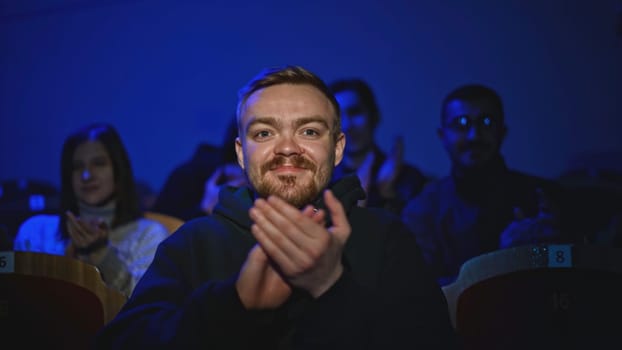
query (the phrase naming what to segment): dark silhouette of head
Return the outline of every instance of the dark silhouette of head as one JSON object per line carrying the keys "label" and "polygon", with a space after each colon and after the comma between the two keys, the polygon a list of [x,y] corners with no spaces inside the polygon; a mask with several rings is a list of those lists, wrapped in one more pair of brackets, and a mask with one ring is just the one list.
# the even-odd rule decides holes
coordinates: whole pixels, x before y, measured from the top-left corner
{"label": "dark silhouette of head", "polygon": [[346,147],[346,156],[351,155],[353,156],[365,154],[374,148],[374,133],[380,121],[380,112],[373,92],[368,83],[359,78],[346,78],[337,80],[328,85],[340,105],[342,129],[347,138]]}
{"label": "dark silhouette of head", "polygon": [[438,135],[447,151],[454,167],[465,169],[476,169],[486,165],[498,156],[507,131],[502,101],[497,92],[486,86],[479,84],[469,84],[457,87],[445,97],[442,103],[441,118],[441,124],[438,130]]}

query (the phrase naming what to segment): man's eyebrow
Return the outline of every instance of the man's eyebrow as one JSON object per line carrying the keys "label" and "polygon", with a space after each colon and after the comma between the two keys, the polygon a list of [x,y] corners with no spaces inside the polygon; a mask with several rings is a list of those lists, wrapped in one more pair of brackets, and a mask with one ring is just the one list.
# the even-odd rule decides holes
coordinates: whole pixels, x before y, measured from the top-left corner
{"label": "man's eyebrow", "polygon": [[[296,119],[292,121],[292,125],[294,129],[298,128],[304,125],[312,123],[319,123],[328,129],[330,128],[328,124],[325,119],[320,116],[310,116]],[[279,119],[272,117],[253,117],[248,124],[246,130],[247,132],[254,124],[265,124],[273,127],[278,129],[284,124]]]}
{"label": "man's eyebrow", "polygon": [[293,123],[294,128],[297,128],[303,125],[309,124],[312,123],[318,123],[322,124],[325,128],[330,129],[330,128],[325,119],[319,116],[312,116],[308,117],[305,117],[294,120]]}
{"label": "man's eyebrow", "polygon": [[283,124],[280,121],[273,117],[252,117],[246,128],[246,133],[253,125],[258,124],[264,124],[277,128]]}

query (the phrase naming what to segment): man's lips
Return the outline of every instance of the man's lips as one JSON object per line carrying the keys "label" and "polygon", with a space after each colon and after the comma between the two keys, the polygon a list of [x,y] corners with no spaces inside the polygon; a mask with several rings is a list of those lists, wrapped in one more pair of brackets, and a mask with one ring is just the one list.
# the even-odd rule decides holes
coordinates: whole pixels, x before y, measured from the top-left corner
{"label": "man's lips", "polygon": [[278,172],[300,172],[306,170],[305,168],[293,166],[294,165],[281,165],[271,168],[271,171]]}
{"label": "man's lips", "polygon": [[277,173],[296,173],[301,172],[307,170],[313,172],[317,169],[314,163],[300,155],[296,155],[289,157],[279,156],[275,158],[269,162],[261,166],[260,172],[264,174],[269,171]]}

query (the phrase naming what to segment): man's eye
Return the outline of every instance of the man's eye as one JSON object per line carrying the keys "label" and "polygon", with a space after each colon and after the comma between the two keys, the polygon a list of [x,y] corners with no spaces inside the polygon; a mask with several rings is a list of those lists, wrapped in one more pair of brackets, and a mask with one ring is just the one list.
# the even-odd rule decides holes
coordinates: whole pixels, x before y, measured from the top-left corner
{"label": "man's eye", "polygon": [[483,118],[482,119],[482,125],[487,126],[485,127],[490,127],[492,124],[492,119],[489,117],[485,117]]}
{"label": "man's eye", "polygon": [[265,130],[263,130],[256,133],[255,132],[255,137],[262,138],[264,138],[270,136],[270,132]]}
{"label": "man's eye", "polygon": [[304,129],[303,131],[303,135],[308,136],[315,136],[320,134],[316,131],[317,130],[312,129]]}
{"label": "man's eye", "polygon": [[465,116],[463,116],[458,119],[459,126],[467,127],[469,124],[469,118]]}

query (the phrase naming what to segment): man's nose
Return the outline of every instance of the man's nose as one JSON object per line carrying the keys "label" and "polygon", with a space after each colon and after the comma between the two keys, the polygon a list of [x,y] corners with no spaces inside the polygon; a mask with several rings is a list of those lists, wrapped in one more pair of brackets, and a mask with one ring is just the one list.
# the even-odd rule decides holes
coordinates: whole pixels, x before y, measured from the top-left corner
{"label": "man's nose", "polygon": [[284,155],[289,156],[287,155],[297,154],[301,153],[301,149],[294,136],[285,135],[281,136],[275,148],[275,153]]}
{"label": "man's nose", "polygon": [[467,137],[469,140],[476,140],[480,138],[481,136],[481,128],[476,125],[472,125],[468,130]]}

